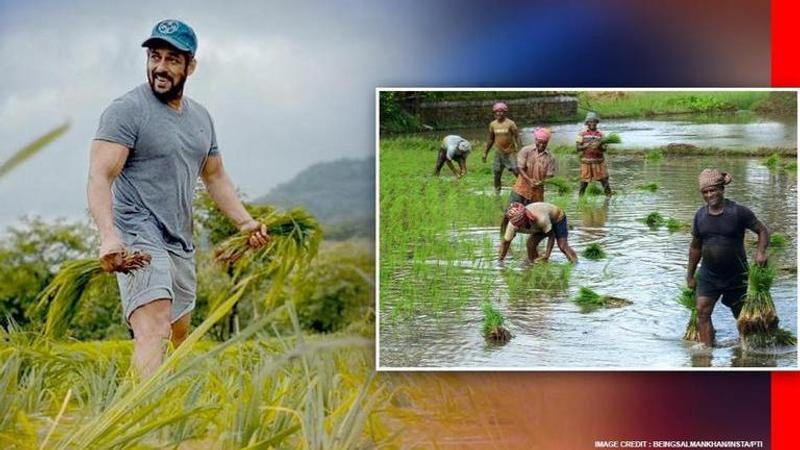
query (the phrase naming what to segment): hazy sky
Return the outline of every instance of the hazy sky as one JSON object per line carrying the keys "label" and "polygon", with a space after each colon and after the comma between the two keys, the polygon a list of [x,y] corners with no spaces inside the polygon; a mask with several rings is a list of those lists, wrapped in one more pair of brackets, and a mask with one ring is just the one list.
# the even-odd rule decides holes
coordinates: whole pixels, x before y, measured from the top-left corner
{"label": "hazy sky", "polygon": [[[0,162],[42,133],[68,120],[72,122],[70,132],[0,181],[0,224],[6,224],[25,213],[75,217],[85,211],[85,182],[88,165],[88,149],[102,111],[112,100],[145,81],[145,51],[139,46],[159,19],[176,17],[194,26],[199,42],[197,70],[187,83],[186,94],[205,105],[214,119],[224,162],[235,183],[250,199],[266,193],[274,185],[287,180],[312,163],[344,157],[364,157],[374,154],[374,89],[379,81],[388,83],[425,77],[424,37],[403,27],[404,13],[381,4],[380,10],[368,2],[201,2],[70,2],[0,3],[0,133]],[[415,26],[425,26],[424,17],[412,19]]]}

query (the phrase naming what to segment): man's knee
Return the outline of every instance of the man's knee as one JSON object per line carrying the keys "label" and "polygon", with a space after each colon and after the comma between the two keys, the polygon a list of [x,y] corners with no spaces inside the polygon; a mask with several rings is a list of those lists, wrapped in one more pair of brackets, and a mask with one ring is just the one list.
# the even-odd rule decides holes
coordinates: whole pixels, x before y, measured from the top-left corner
{"label": "man's knee", "polygon": [[165,340],[170,338],[171,332],[170,316],[171,308],[171,301],[167,299],[155,301],[136,309],[132,314],[130,318],[130,322],[134,335],[136,341]]}
{"label": "man's knee", "polygon": [[697,302],[697,310],[698,320],[702,321],[706,321],[710,320],[713,312],[714,306],[714,301],[710,299],[705,297],[700,297]]}

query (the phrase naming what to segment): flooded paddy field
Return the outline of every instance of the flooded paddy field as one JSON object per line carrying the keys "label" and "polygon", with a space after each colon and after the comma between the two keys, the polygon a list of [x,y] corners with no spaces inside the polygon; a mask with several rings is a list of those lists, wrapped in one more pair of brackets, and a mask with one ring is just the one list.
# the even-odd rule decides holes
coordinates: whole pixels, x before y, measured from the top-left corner
{"label": "flooded paddy field", "polygon": [[[676,302],[680,289],[684,287],[692,217],[703,202],[697,188],[697,174],[705,167],[716,167],[732,173],[734,182],[726,187],[726,197],[749,207],[772,232],[786,235],[785,245],[771,249],[770,261],[779,270],[771,291],[782,326],[797,335],[796,283],[797,213],[796,172],[764,165],[763,158],[723,155],[645,157],[620,150],[608,158],[611,185],[616,194],[609,200],[602,196],[577,197],[579,162],[575,153],[558,154],[558,175],[570,181],[573,191],[559,194],[551,185],[546,188],[545,200],[565,208],[570,226],[569,243],[581,258],[577,265],[569,266],[556,247],[548,264],[527,265],[524,236],[517,237],[504,264],[497,263],[497,249],[500,243],[499,224],[507,201],[512,175],[504,175],[504,191],[497,197],[491,186],[491,162],[481,163],[482,145],[478,144],[468,160],[469,174],[457,181],[445,166],[439,179],[431,176],[438,142],[428,137],[382,139],[380,158],[380,363],[382,367],[499,368],[643,368],[662,369],[688,367],[797,367],[795,346],[761,353],[745,352],[740,347],[735,322],[728,308],[718,303],[713,316],[718,345],[709,351],[681,339],[690,313]],[[502,313],[513,338],[504,345],[488,344],[481,333],[483,319],[482,302],[488,301]],[[628,306],[584,312],[571,300],[582,287],[633,302]],[[648,227],[642,219],[655,210],[676,226]],[[607,257],[594,261],[579,255],[592,242],[601,245]],[[793,145],[793,138],[778,142],[747,139],[748,147]],[[750,262],[754,258],[756,235],[747,231],[745,244]],[[796,133],[796,127],[786,126],[771,134]],[[554,140],[560,133],[573,138],[574,133],[555,129]],[[795,160],[785,157],[782,167]],[[655,182],[655,191],[643,189]]]}

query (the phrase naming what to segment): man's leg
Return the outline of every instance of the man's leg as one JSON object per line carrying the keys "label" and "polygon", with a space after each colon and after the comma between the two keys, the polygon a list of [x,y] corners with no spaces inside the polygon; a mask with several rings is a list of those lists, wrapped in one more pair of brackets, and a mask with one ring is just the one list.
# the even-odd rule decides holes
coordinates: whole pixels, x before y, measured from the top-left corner
{"label": "man's leg", "polygon": [[181,345],[186,338],[188,336],[191,322],[191,312],[189,312],[180,317],[180,318],[171,325],[171,341],[174,347],[176,348]]}
{"label": "man's leg", "polygon": [[730,309],[735,319],[738,319],[744,304],[747,287],[747,281],[743,279],[743,285],[735,288],[724,291],[722,297],[722,303]]}
{"label": "man's leg", "polygon": [[146,304],[134,310],[129,319],[130,324],[134,334],[134,350],[132,362],[137,372],[142,379],[147,379],[157,370],[162,361],[166,341],[170,339],[171,329],[170,321],[171,299],[159,299]]}
{"label": "man's leg", "polygon": [[581,180],[579,191],[579,196],[583,196],[584,195],[588,185],[588,182],[582,181]]}
{"label": "man's leg", "polygon": [[567,237],[561,237],[557,239],[557,244],[560,250],[567,258],[571,263],[577,263],[577,256],[573,249],[569,246]]}
{"label": "man's leg", "polygon": [[713,346],[715,333],[711,318],[717,298],[698,295],[696,301],[698,321],[698,330],[700,337],[700,342],[710,347]]}
{"label": "man's leg", "polygon": [[600,181],[604,189],[604,192],[606,196],[610,196],[612,195],[612,191],[610,186],[609,179],[610,178],[606,177],[600,180]]}
{"label": "man's leg", "polygon": [[434,172],[434,176],[439,176],[440,174],[441,169],[447,159],[446,156],[446,151],[440,149],[437,159],[437,160]]}
{"label": "man's leg", "polygon": [[501,186],[502,170],[498,171],[494,171],[494,187],[498,195],[501,191]]}

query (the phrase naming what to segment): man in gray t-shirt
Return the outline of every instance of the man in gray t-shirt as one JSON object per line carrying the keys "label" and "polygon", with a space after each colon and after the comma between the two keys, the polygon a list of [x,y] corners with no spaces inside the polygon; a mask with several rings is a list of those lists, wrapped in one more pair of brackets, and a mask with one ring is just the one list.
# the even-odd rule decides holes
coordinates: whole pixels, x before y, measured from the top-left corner
{"label": "man in gray t-shirt", "polygon": [[91,151],[88,191],[89,208],[99,230],[101,241],[99,256],[104,270],[117,273],[124,315],[135,337],[134,365],[144,378],[152,374],[161,363],[164,339],[171,339],[176,347],[186,338],[195,301],[196,284],[192,236],[192,201],[198,177],[202,179],[211,197],[224,214],[242,231],[251,233],[249,244],[255,248],[265,245],[269,239],[265,226],[252,218],[239,200],[234,186],[223,168],[212,119],[204,107],[183,95],[184,84],[195,68],[196,36],[189,26],[177,20],[164,20],[155,25],[150,37],[141,45],[147,48],[147,83],[140,85],[116,100],[103,112]]}

